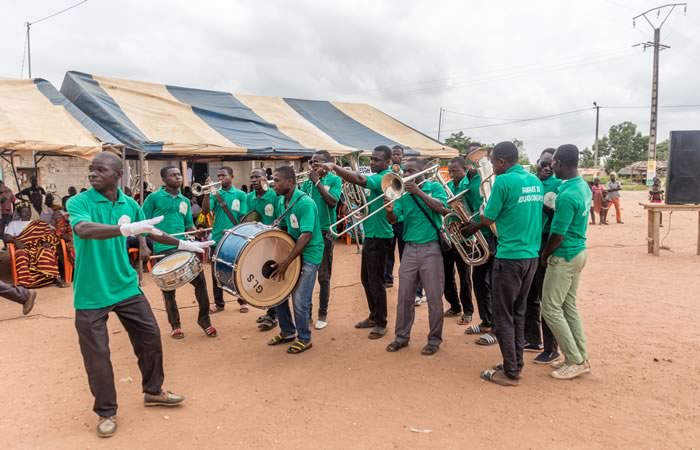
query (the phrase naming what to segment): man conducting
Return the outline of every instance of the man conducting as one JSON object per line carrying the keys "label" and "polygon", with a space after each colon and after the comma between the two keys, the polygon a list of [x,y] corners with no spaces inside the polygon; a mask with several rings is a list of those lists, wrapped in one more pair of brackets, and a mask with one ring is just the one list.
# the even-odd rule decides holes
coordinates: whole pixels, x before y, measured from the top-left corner
{"label": "man conducting", "polygon": [[[439,227],[442,222],[442,214],[446,212],[446,192],[440,183],[428,181],[418,186],[423,180],[422,176],[404,183],[404,189],[407,193],[391,205],[387,198],[386,216],[389,223],[394,223],[403,218],[405,247],[399,270],[399,289],[395,333],[395,339],[386,348],[388,352],[395,352],[408,345],[415,316],[414,296],[420,279],[427,295],[430,328],[427,345],[423,348],[421,354],[428,356],[437,352],[442,341],[443,318],[442,299],[444,288],[444,272],[441,247],[439,241]],[[424,169],[425,162],[414,157],[406,163],[404,169],[404,176],[414,175]]]}
{"label": "man conducting", "polygon": [[324,244],[323,258],[318,271],[318,280],[320,288],[319,298],[318,319],[315,324],[315,328],[319,330],[326,327],[330,294],[330,284],[332,272],[334,244],[334,237],[330,231],[330,225],[336,221],[336,207],[341,194],[341,186],[342,182],[340,178],[327,170],[323,164],[331,161],[331,154],[324,150],[319,150],[312,157],[310,163],[309,179],[301,185],[301,190],[310,196],[314,201],[317,207],[319,222]]}
{"label": "man conducting", "polygon": [[465,234],[469,235],[495,222],[499,237],[497,252],[492,271],[492,299],[496,335],[503,359],[494,369],[482,371],[481,377],[485,380],[504,386],[517,386],[523,366],[524,332],[524,318],[527,296],[536,270],[540,245],[543,198],[541,181],[535,176],[526,172],[518,162],[518,148],[511,142],[505,141],[496,145],[489,156],[496,177],[490,197],[478,223],[471,223],[466,227]]}
{"label": "man conducting", "polygon": [[120,158],[105,151],[94,158],[89,165],[89,180],[93,188],[72,198],[67,203],[74,233],[75,251],[74,304],[76,311],[75,324],[91,391],[95,399],[93,411],[100,417],[96,433],[101,437],[108,437],[116,433],[117,425],[115,416],[117,411],[116,392],[110,354],[107,322],[109,313],[114,312],[128,333],[142,374],[142,385],[145,406],[172,406],[180,403],[185,399],[161,388],[164,380],[162,347],[159,328],[148,301],[139,287],[136,271],[131,267],[126,250],[126,236],[138,236],[148,233],[153,240],[168,245],[176,245],[182,250],[200,252],[211,243],[193,243],[181,241],[154,228],[164,217],[145,220],[142,210],[134,200],[124,195],[118,187],[123,170]]}

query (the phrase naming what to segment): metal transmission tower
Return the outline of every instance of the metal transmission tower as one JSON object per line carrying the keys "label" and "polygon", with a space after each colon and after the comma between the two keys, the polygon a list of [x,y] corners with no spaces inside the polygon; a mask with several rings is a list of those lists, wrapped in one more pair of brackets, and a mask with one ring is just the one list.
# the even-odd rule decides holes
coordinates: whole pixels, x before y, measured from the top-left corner
{"label": "metal transmission tower", "polygon": [[[657,131],[658,107],[658,88],[659,66],[659,53],[661,49],[671,48],[660,43],[660,32],[662,27],[675,8],[682,6],[684,7],[684,15],[687,10],[687,3],[674,3],[665,5],[651,9],[633,18],[633,26],[636,26],[636,20],[642,16],[654,31],[654,41],[637,44],[636,46],[642,46],[644,50],[649,47],[653,47],[654,51],[652,85],[651,110],[649,142],[648,147],[647,178],[646,182],[649,187],[653,184],[653,179],[656,175],[656,153]],[[668,11],[662,21],[658,26],[654,25],[647,15],[656,11],[657,18],[659,21],[662,10]]]}

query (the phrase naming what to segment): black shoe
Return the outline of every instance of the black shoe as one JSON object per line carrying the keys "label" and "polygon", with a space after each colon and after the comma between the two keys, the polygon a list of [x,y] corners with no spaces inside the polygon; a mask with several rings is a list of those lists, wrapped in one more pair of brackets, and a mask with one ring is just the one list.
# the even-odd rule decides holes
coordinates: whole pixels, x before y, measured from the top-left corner
{"label": "black shoe", "polygon": [[556,352],[542,352],[532,361],[536,364],[550,364],[556,360],[561,357],[560,353],[555,351]]}
{"label": "black shoe", "polygon": [[388,281],[386,282],[385,283],[385,288],[393,288],[394,284],[393,282]]}

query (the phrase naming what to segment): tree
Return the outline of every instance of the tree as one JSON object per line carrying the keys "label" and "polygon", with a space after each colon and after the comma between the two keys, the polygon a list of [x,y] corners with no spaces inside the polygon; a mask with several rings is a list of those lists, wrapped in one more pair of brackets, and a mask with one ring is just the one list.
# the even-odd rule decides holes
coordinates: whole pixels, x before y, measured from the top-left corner
{"label": "tree", "polygon": [[657,161],[667,161],[669,157],[669,143],[668,139],[665,140],[657,144],[656,149],[656,157]]}
{"label": "tree", "polygon": [[449,146],[458,150],[460,154],[464,154],[473,140],[469,137],[464,135],[462,131],[457,132],[459,133],[452,133],[450,137],[445,140],[445,144]]}
{"label": "tree", "polygon": [[648,144],[648,137],[643,136],[641,132],[637,130],[637,125],[628,121],[610,127],[609,134],[599,141],[599,155],[603,156],[600,152],[604,149],[609,152],[609,156],[606,160],[606,169],[616,171],[632,163],[646,159],[646,151]]}
{"label": "tree", "polygon": [[518,149],[519,157],[519,164],[524,166],[528,166],[531,164],[525,148],[523,141],[513,137],[512,141]]}
{"label": "tree", "polygon": [[579,166],[583,168],[594,168],[594,153],[586,146],[579,154]]}

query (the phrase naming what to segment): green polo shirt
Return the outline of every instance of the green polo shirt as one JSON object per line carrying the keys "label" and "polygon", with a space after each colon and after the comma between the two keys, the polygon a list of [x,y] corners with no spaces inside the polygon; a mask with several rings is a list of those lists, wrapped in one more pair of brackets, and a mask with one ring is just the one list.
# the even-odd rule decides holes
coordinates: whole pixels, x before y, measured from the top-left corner
{"label": "green polo shirt", "polygon": [[[550,192],[558,193],[559,188],[562,183],[562,181],[552,174],[551,176],[541,181],[543,185],[543,196]],[[542,234],[545,236],[548,236],[550,231],[551,216],[543,212],[542,218],[543,230]]]}
{"label": "green polo shirt", "polygon": [[[126,237],[122,236],[102,240],[90,239],[81,239],[74,231],[73,236],[76,255],[74,273],[74,307],[78,310],[98,309],[110,306],[142,293],[139,287],[137,273],[131,266],[126,249]],[[71,198],[67,203],[67,207],[73,229],[81,222],[91,222],[109,225],[119,225],[145,220],[144,214],[138,204],[132,198],[125,196],[119,189],[117,201],[113,203],[93,188]]]}
{"label": "green polo shirt", "polygon": [[[387,221],[385,213],[380,212],[363,222],[364,233],[366,238],[384,238],[389,239],[394,236],[392,227]],[[366,193],[369,192],[367,196],[367,201],[370,202],[374,199],[384,194],[381,185],[381,181],[383,176],[392,171],[388,169],[381,172],[366,176]],[[369,213],[383,207],[383,201],[378,200],[369,206]]]}
{"label": "green polo shirt", "polygon": [[[481,177],[479,173],[474,174],[470,179],[468,171],[461,184],[463,189],[468,189],[468,193],[465,196],[467,204],[473,215],[474,214],[478,213],[483,203],[483,197],[481,194]],[[490,228],[484,228],[480,230],[485,237],[492,235]],[[474,216],[474,222],[480,223],[481,219],[480,213]]]}
{"label": "green polo shirt", "polygon": [[[442,216],[429,208],[422,199],[411,194],[406,194],[394,203],[394,215],[403,222],[403,238],[405,242],[409,242],[417,244],[423,244],[439,240],[434,226],[428,220],[412,198],[413,196],[433,220],[432,221],[439,229],[442,225]],[[421,190],[433,198],[439,200],[446,207],[447,196],[443,186],[438,182],[428,181],[421,186]]]}
{"label": "green polo shirt", "polygon": [[580,175],[561,183],[556,201],[556,207],[551,224],[551,234],[556,234],[564,236],[563,242],[552,254],[565,258],[568,262],[586,248],[586,235],[588,224],[588,219],[592,198],[592,194],[588,185]]}
{"label": "green polo shirt", "polygon": [[[247,204],[246,193],[232,186],[228,190],[220,189],[218,193],[229,208],[236,221],[240,222],[241,217],[247,213]],[[212,227],[212,238],[217,244],[223,235],[224,231],[234,226],[229,219],[227,215],[220,205],[215,195],[210,195],[210,208],[214,215],[214,221]]]}
{"label": "green polo shirt", "polygon": [[[147,219],[160,216],[164,217],[162,221],[155,227],[168,234],[182,233],[188,228],[194,227],[191,211],[191,204],[189,200],[180,193],[173,195],[167,192],[163,186],[158,191],[154,192],[147,197],[142,207],[144,215]],[[173,245],[165,245],[154,241],[154,250],[156,254],[177,247]],[[187,236],[175,236],[180,239],[185,239]]]}
{"label": "green polo shirt", "polygon": [[247,194],[246,201],[246,207],[248,212],[255,211],[260,215],[262,223],[266,225],[272,224],[276,218],[275,209],[278,201],[278,197],[273,188],[268,188],[262,196],[258,198],[256,190],[254,190]]}
{"label": "green polo shirt", "polygon": [[490,197],[483,213],[486,218],[495,221],[498,231],[498,245],[496,257],[502,259],[523,259],[536,258],[540,249],[542,229],[543,185],[536,176],[525,171],[521,165],[514,165],[503,174],[495,177],[492,191]]}
{"label": "green polo shirt", "polygon": [[317,187],[309,179],[301,185],[301,190],[310,196],[316,204],[318,212],[320,225],[322,231],[328,231],[331,224],[336,222],[336,209],[338,198],[340,200],[342,179],[333,173],[328,173],[319,181],[337,201],[333,206],[329,206],[322,197]]}
{"label": "green polo shirt", "polygon": [[468,179],[465,175],[465,177],[461,179],[458,185],[455,185],[455,183],[454,179],[449,179],[451,180],[447,182],[447,186],[454,195],[456,195],[460,193],[466,189],[467,187]]}
{"label": "green polo shirt", "polygon": [[304,248],[302,253],[303,261],[315,264],[320,264],[323,256],[324,246],[323,237],[321,233],[318,217],[318,213],[315,202],[309,196],[296,188],[288,204],[283,196],[278,196],[278,205],[277,210],[280,215],[291,205],[294,205],[291,209],[283,218],[281,224],[292,237],[296,241],[302,233],[311,233],[311,239]]}

